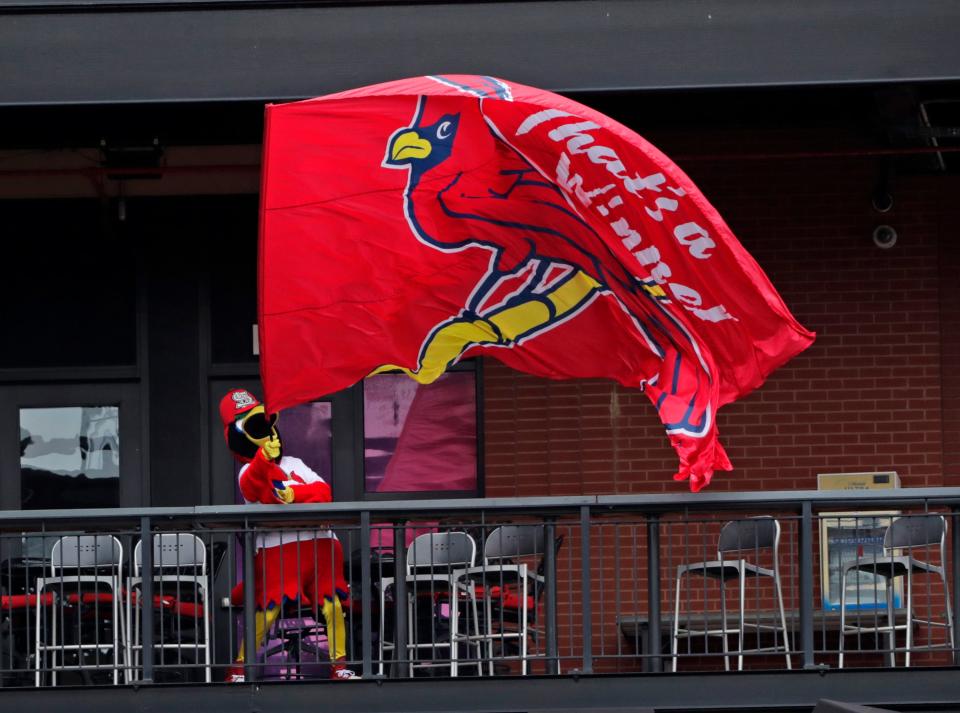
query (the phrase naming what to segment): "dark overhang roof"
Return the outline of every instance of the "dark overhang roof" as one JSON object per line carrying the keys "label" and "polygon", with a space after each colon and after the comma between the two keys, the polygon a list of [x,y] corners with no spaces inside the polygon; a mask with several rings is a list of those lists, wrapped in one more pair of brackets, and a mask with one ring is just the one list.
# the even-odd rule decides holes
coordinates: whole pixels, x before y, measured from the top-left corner
{"label": "dark overhang roof", "polygon": [[960,79],[960,4],[952,0],[764,0],[576,0],[446,3],[344,3],[249,0],[0,0],[0,105],[176,101],[277,100],[307,97],[355,86],[425,73],[486,73],[558,91],[575,91],[802,85],[945,80]]}

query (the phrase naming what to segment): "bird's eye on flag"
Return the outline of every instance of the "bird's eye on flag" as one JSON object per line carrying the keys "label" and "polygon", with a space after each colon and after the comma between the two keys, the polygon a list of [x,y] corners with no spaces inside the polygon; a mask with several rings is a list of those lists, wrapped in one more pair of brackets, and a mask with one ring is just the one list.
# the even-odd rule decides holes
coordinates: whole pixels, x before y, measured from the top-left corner
{"label": "bird's eye on flag", "polygon": [[717,439],[716,410],[759,386],[770,372],[810,345],[814,336],[795,321],[766,277],[690,179],[671,161],[636,133],[598,112],[554,94],[489,77],[446,75],[397,81],[301,102],[267,107],[261,213],[260,304],[261,371],[270,412],[346,388],[374,372],[399,369],[422,383],[431,382],[462,357],[480,355],[494,357],[519,370],[550,378],[606,377],[647,392],[681,460],[676,477],[699,491],[716,471],[732,467]]}

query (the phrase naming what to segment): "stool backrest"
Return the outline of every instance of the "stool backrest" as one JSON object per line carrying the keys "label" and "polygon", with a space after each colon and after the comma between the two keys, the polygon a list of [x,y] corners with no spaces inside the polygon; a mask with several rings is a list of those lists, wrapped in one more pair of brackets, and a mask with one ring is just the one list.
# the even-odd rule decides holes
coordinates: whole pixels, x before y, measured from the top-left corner
{"label": "stool backrest", "polygon": [[[202,540],[196,535],[188,533],[160,533],[152,536],[153,541],[152,564],[154,569],[170,569],[174,570],[187,569],[201,574],[205,573],[206,559],[206,549]],[[134,570],[138,575],[142,565],[142,540],[137,543],[134,552]]]}
{"label": "stool backrest", "polygon": [[71,535],[61,537],[55,542],[51,551],[50,564],[52,573],[56,575],[58,570],[69,568],[73,569],[110,567],[118,570],[123,558],[121,542],[115,537],[108,535]]}
{"label": "stool backrest", "polygon": [[543,555],[545,551],[544,540],[544,527],[540,525],[508,525],[496,528],[488,535],[484,544],[484,559],[488,561],[508,559],[513,559],[518,557]]}
{"label": "stool backrest", "polygon": [[883,545],[885,550],[933,545],[943,546],[947,527],[943,515],[928,514],[920,516],[907,516],[898,518],[892,522],[885,532]]}
{"label": "stool backrest", "polygon": [[465,566],[470,567],[474,565],[476,553],[476,545],[473,539],[467,532],[449,532],[427,533],[416,537],[407,550],[407,560],[406,565],[408,572],[413,570],[432,569],[439,567]]}
{"label": "stool backrest", "polygon": [[780,527],[777,520],[769,516],[762,516],[748,519],[730,521],[725,524],[721,530],[718,545],[718,551],[721,555],[728,552],[746,551],[772,548],[776,551],[779,543]]}

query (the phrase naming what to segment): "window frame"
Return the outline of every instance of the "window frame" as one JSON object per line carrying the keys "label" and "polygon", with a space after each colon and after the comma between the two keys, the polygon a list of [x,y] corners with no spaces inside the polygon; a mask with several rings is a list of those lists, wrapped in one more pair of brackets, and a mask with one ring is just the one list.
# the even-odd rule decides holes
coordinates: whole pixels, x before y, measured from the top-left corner
{"label": "window frame", "polygon": [[358,397],[359,427],[359,449],[358,465],[354,483],[355,494],[358,501],[384,501],[430,499],[454,499],[483,498],[485,492],[484,459],[483,406],[483,359],[478,357],[459,362],[446,370],[450,372],[471,372],[475,373],[476,439],[477,448],[476,463],[476,488],[472,490],[422,490],[406,492],[366,492],[364,445],[365,438],[364,429],[364,415],[363,382],[358,383],[354,388]]}
{"label": "window frame", "polygon": [[[332,403],[332,486],[334,499],[339,502],[366,502],[430,499],[460,499],[484,497],[483,378],[482,358],[475,358],[452,366],[449,371],[469,371],[475,373],[476,405],[477,485],[476,490],[366,493],[365,485],[363,382],[331,395],[314,400]],[[209,400],[209,462],[210,474],[205,501],[215,504],[232,504],[234,460],[223,441],[218,409],[219,400],[231,388],[246,388],[262,399],[262,385],[252,370],[241,365],[219,365],[210,371],[208,396]]]}
{"label": "window frame", "polygon": [[20,409],[39,408],[117,406],[119,410],[120,460],[118,508],[145,506],[144,495],[149,492],[145,470],[142,466],[144,457],[140,385],[134,382],[94,382],[61,384],[0,384],[0,433],[18,434],[16,439],[12,437],[0,439],[0,509],[20,511],[22,502],[22,482],[19,446]]}

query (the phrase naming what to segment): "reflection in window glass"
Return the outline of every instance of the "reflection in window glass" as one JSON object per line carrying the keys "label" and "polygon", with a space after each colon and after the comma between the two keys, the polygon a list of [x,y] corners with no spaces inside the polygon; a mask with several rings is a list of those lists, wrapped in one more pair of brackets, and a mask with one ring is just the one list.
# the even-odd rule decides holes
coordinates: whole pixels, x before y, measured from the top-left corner
{"label": "reflection in window glass", "polygon": [[475,373],[466,372],[449,372],[430,385],[421,385],[402,374],[384,374],[364,380],[365,492],[466,491],[475,491],[477,487],[477,434]]}
{"label": "reflection in window glass", "polygon": [[[284,455],[298,458],[333,487],[332,470],[332,405],[328,402],[312,402],[284,409],[277,424],[277,429],[280,436]],[[244,501],[237,484],[236,496],[238,504]],[[236,463],[235,474],[239,474],[242,464]]]}
{"label": "reflection in window glass", "polygon": [[21,507],[27,509],[113,507],[119,506],[119,408],[115,406],[93,407],[20,408],[20,443]]}

